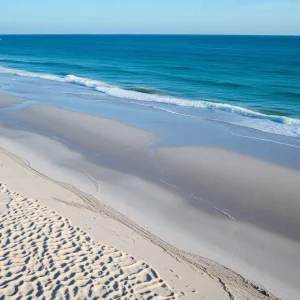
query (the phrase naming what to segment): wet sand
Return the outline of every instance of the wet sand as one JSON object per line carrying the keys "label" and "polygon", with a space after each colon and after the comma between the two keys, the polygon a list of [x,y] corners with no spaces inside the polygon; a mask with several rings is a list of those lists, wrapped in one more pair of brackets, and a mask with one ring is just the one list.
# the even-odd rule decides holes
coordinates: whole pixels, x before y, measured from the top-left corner
{"label": "wet sand", "polygon": [[172,148],[159,148],[156,153],[157,161],[167,178],[169,182],[197,196],[201,199],[205,200],[239,220],[260,226],[299,242],[300,238],[299,228],[300,222],[298,215],[300,207],[299,197],[300,193],[300,172],[274,164],[263,161],[231,151],[218,148],[206,147],[174,147]]}
{"label": "wet sand", "polygon": [[[217,261],[251,279],[262,284],[283,298],[294,299],[298,295],[299,259],[300,247],[297,233],[299,205],[297,201],[300,192],[298,184],[300,178],[298,171],[290,169],[231,151],[213,147],[162,147],[156,134],[129,126],[120,122],[68,111],[56,107],[32,106],[21,111],[5,113],[10,121],[9,125],[2,123],[0,130],[2,147],[29,160],[32,166],[51,177],[73,185],[90,194],[101,202],[113,208],[163,240],[193,255],[180,252],[184,259],[194,257],[188,262],[195,265],[199,264],[206,268],[214,265],[207,261],[203,262],[198,255]],[[237,279],[236,274],[220,266],[207,268],[215,278],[220,278],[238,299],[244,296],[246,283]],[[264,296],[263,292],[255,295],[254,300]]]}
{"label": "wet sand", "polygon": [[0,108],[3,108],[18,104],[22,103],[25,100],[23,99],[18,97],[10,96],[4,94],[0,94]]}

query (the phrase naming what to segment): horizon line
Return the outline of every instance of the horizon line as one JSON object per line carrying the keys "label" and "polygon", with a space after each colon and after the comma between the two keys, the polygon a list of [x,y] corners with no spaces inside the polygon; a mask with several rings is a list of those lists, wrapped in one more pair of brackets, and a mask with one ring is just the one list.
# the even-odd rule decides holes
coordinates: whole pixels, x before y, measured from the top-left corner
{"label": "horizon line", "polygon": [[284,37],[282,36],[291,37],[300,37],[300,34],[251,34],[229,33],[0,33],[0,35],[53,35],[163,35],[161,36],[166,35],[181,36],[185,35],[196,36],[271,36]]}

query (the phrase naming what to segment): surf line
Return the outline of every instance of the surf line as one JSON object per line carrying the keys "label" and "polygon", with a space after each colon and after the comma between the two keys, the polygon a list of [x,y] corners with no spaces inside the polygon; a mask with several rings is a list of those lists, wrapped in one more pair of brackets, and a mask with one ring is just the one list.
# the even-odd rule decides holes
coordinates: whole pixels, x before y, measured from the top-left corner
{"label": "surf line", "polygon": [[269,139],[262,138],[258,138],[251,136],[244,135],[238,134],[234,132],[231,131],[231,130],[227,128],[226,131],[233,135],[238,137],[251,139],[258,140],[266,142],[270,142],[282,145],[291,147],[300,149],[300,146],[295,145],[287,143],[276,141]]}

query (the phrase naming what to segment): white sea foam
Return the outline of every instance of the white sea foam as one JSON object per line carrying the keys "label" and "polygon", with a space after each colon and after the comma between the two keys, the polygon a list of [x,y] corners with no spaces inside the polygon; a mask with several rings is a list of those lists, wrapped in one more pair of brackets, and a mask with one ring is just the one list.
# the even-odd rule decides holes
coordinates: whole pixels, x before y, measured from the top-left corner
{"label": "white sea foam", "polygon": [[[283,116],[272,115],[268,115],[237,106],[224,103],[219,103],[201,100],[191,100],[156,94],[149,94],[131,90],[123,89],[119,86],[107,84],[107,83],[97,80],[93,80],[88,78],[78,77],[74,75],[68,75],[64,77],[60,77],[55,75],[30,72],[22,70],[4,68],[0,66],[0,72],[12,74],[20,76],[29,77],[61,82],[71,83],[87,87],[114,97],[139,101],[169,104],[179,106],[201,108],[224,112],[256,119],[271,121],[277,123],[288,125],[293,127],[287,135],[300,137],[300,119],[296,119]],[[277,133],[282,134],[282,131]]]}

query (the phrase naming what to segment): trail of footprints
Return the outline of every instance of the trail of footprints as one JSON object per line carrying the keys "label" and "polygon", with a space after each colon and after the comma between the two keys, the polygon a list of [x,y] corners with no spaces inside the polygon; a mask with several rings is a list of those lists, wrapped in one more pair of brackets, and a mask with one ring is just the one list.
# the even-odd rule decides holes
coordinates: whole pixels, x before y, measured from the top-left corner
{"label": "trail of footprints", "polygon": [[5,194],[8,209],[0,214],[0,300],[9,299],[109,299],[177,299],[176,295],[149,265],[135,259],[131,256],[121,252],[112,247],[95,242],[81,229],[73,227],[70,222],[55,211],[39,205],[37,200],[26,198],[8,190],[5,184],[0,183],[0,192]]}

